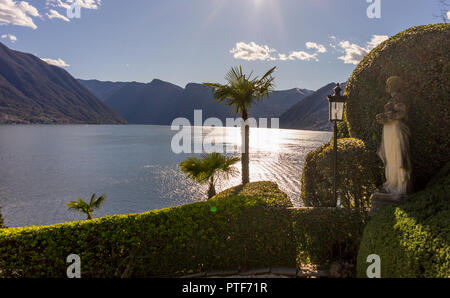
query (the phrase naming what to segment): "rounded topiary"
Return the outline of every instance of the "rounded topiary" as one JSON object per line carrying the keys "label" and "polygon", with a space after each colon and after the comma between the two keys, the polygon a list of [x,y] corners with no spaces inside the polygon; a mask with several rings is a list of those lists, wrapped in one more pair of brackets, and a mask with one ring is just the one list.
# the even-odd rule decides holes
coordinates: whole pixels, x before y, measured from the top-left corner
{"label": "rounded topiary", "polygon": [[[337,190],[339,199],[342,206],[347,207],[366,208],[370,207],[369,197],[382,182],[382,163],[376,154],[368,150],[363,141],[356,139],[346,138],[338,140],[338,169]],[[310,207],[331,207],[335,206],[333,188],[333,143],[327,143],[307,155],[303,172],[301,189],[302,193],[302,200],[305,206]]]}
{"label": "rounded topiary", "polygon": [[414,195],[396,206],[386,207],[378,211],[365,228],[358,255],[357,263],[358,277],[367,277],[367,269],[370,264],[367,261],[367,257],[372,254],[380,256],[381,278],[450,278],[450,202],[449,198],[450,188],[450,175],[445,178],[441,178],[431,187]]}
{"label": "rounded topiary", "polygon": [[371,150],[375,151],[379,148],[382,135],[382,126],[376,122],[376,115],[383,112],[384,106],[389,99],[389,95],[386,91],[386,82],[389,77],[398,76],[405,82],[405,87],[401,91],[409,102],[410,109],[407,123],[410,129],[411,135],[410,142],[411,158],[413,169],[413,182],[416,190],[422,189],[427,183],[430,177],[434,175],[450,157],[450,111],[450,24],[437,24],[415,27],[398,34],[381,44],[365,57],[357,67],[347,84],[345,94],[348,99],[346,114],[347,123],[350,136],[364,140],[367,145]]}

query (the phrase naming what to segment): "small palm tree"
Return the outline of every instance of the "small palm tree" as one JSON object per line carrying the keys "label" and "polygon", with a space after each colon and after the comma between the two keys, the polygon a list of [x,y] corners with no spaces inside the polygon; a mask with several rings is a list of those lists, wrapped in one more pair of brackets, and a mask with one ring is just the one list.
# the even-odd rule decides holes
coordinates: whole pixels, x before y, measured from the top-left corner
{"label": "small palm tree", "polygon": [[209,183],[208,195],[208,199],[212,198],[216,193],[215,186],[218,178],[229,179],[229,178],[237,175],[238,171],[233,165],[241,159],[237,157],[229,157],[216,153],[204,153],[198,158],[189,158],[181,163],[180,167],[183,172],[187,173],[188,177],[200,183]]}
{"label": "small palm tree", "polygon": [[[270,92],[274,91],[274,78],[272,75],[276,68],[276,67],[271,68],[262,78],[254,77],[252,79],[253,72],[248,75],[245,75],[242,70],[242,66],[232,68],[225,77],[227,84],[223,85],[218,83],[204,83],[204,85],[212,89],[214,93],[215,100],[221,103],[225,101],[227,106],[232,106],[235,113],[240,115],[245,122],[249,117],[249,111],[254,102],[259,102],[269,95]],[[241,156],[242,168],[242,185],[246,185],[249,181],[249,127],[247,121],[245,123],[243,128],[244,132],[244,149]]]}
{"label": "small palm tree", "polygon": [[66,204],[69,208],[69,210],[73,210],[81,212],[86,214],[87,216],[87,220],[91,220],[95,209],[97,209],[101,207],[104,202],[106,198],[106,195],[101,195],[100,197],[96,198],[96,194],[94,193],[91,197],[89,204],[80,198],[76,198],[78,199],[76,201],[72,201]]}

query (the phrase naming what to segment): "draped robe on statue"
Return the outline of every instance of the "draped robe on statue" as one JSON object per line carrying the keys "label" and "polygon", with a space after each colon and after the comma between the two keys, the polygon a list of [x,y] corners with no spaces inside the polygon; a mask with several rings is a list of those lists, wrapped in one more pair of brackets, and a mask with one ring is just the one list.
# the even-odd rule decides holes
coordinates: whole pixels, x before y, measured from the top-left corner
{"label": "draped robe on statue", "polygon": [[406,195],[410,189],[411,166],[409,158],[409,130],[406,124],[402,121],[406,115],[406,105],[393,99],[386,104],[383,122],[383,137],[379,152],[379,155],[384,162],[385,168],[386,181],[383,188],[386,193],[401,195]]}

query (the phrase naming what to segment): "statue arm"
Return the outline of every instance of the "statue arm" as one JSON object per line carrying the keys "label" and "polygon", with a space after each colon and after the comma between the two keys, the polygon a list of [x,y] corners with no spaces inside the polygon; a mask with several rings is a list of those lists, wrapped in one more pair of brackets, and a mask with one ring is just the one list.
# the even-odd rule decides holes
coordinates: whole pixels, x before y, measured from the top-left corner
{"label": "statue arm", "polygon": [[378,123],[382,124],[386,123],[389,119],[388,115],[386,114],[388,113],[384,113],[376,115],[376,119]]}
{"label": "statue arm", "polygon": [[400,120],[404,119],[407,115],[407,109],[405,104],[401,103],[397,103],[396,105],[395,103],[394,109],[391,116],[392,118],[390,119],[395,120]]}
{"label": "statue arm", "polygon": [[407,114],[407,109],[405,104],[401,103],[396,103],[392,108],[384,113],[380,114],[379,113],[376,117],[378,123],[383,124],[389,121],[397,120],[401,120],[405,118]]}

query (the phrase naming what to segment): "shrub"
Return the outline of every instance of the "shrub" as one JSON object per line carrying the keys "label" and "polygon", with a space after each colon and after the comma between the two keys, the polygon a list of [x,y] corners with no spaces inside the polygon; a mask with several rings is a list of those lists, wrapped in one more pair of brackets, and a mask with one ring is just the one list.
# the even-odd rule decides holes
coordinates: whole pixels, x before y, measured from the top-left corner
{"label": "shrub", "polygon": [[348,129],[348,125],[344,116],[344,121],[339,122],[338,125],[338,138],[350,138],[350,134]]}
{"label": "shrub", "polygon": [[[347,208],[353,207],[360,208],[366,208],[370,207],[370,196],[374,191],[382,182],[382,164],[376,154],[368,150],[362,140],[348,138],[338,140],[338,170],[337,189],[338,195],[341,205]],[[333,143],[327,143],[307,155],[302,177],[302,200],[306,207],[330,207],[334,206],[333,181]]]}
{"label": "shrub", "polygon": [[0,231],[0,275],[7,277],[65,277],[67,266],[65,259],[70,254],[78,254],[81,258],[82,277],[119,277],[128,271],[127,277],[171,276],[212,270],[243,269],[277,266],[295,266],[297,253],[302,250],[300,260],[314,262],[335,260],[340,257],[332,247],[345,247],[344,251],[350,252],[355,243],[343,244],[343,241],[357,241],[362,220],[351,220],[344,222],[349,210],[335,209],[317,211],[309,209],[299,211],[289,209],[290,203],[285,194],[280,191],[273,182],[248,183],[244,188],[234,188],[220,194],[208,201],[138,214],[110,216],[92,220],[67,223],[50,226],[17,228],[9,228]]}
{"label": "shrub", "polygon": [[361,212],[357,210],[337,208],[301,208],[303,209],[292,210],[294,231],[297,254],[297,259],[299,263],[310,263],[325,266],[335,262],[344,260],[356,265],[356,258],[363,231],[367,216],[366,212]]}
{"label": "shrub", "polygon": [[389,278],[393,277],[432,278],[438,277],[445,278],[450,277],[450,203],[449,199],[450,187],[450,175],[441,179],[431,187],[410,197],[396,206],[386,207],[378,211],[365,228],[358,256],[358,277],[366,277],[367,264],[366,259],[369,254],[378,254],[381,259],[381,277]]}
{"label": "shrub", "polygon": [[214,196],[214,199],[224,199],[238,195],[248,197],[258,197],[264,200],[267,204],[271,206],[282,207],[293,207],[292,203],[288,196],[284,193],[279,190],[275,183],[267,182],[256,182],[254,183],[246,184],[244,187],[241,185],[234,187],[228,189]]}
{"label": "shrub", "polygon": [[392,76],[399,76],[408,85],[403,91],[410,102],[410,113],[408,123],[412,136],[410,141],[413,171],[413,182],[416,190],[424,189],[429,179],[449,158],[450,136],[448,132],[450,125],[449,103],[450,93],[450,24],[436,24],[431,25],[415,27],[400,33],[381,44],[363,59],[353,73],[346,86],[347,104],[346,113],[348,129],[351,137],[362,139],[371,151],[375,151],[379,148],[382,134],[382,126],[376,122],[375,116],[383,111],[383,107],[390,98],[386,92],[386,80]]}
{"label": "shrub", "polygon": [[427,187],[431,187],[441,182],[442,182],[444,176],[445,177],[450,176],[450,160],[434,177],[430,180],[427,186]]}
{"label": "shrub", "polygon": [[[128,269],[132,269],[131,277],[144,277],[184,274],[209,270],[233,269],[250,267],[254,264],[287,266],[295,264],[294,249],[286,247],[286,237],[289,233],[289,216],[281,216],[279,212],[286,212],[286,208],[271,208],[264,195],[248,197],[237,192],[234,196],[177,207],[138,214],[110,216],[83,222],[74,222],[42,227],[10,228],[0,232],[0,268],[5,276],[38,277],[64,277],[66,268],[65,259],[69,254],[78,254],[82,261],[82,277],[118,277]],[[264,189],[269,189],[272,194],[271,201],[281,197],[284,201],[285,195],[272,183],[258,183]]]}

